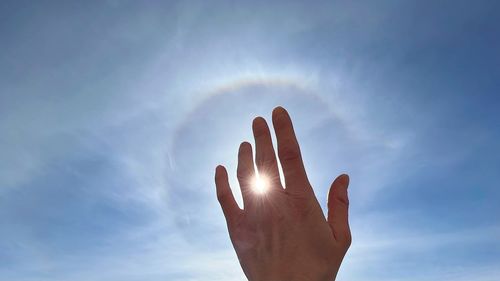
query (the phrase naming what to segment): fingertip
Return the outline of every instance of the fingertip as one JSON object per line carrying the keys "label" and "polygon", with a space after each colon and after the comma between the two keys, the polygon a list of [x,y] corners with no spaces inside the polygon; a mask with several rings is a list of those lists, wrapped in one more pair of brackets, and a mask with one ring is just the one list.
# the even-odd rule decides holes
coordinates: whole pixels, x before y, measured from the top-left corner
{"label": "fingertip", "polygon": [[262,117],[260,116],[258,116],[254,118],[252,123],[253,127],[254,127],[261,124],[266,123],[266,120]]}
{"label": "fingertip", "polygon": [[327,201],[329,205],[334,203],[334,198],[338,198],[343,200],[340,201],[347,202],[347,200],[342,198],[347,197],[347,190],[349,183],[349,176],[346,174],[341,174],[332,183],[327,196]]}
{"label": "fingertip", "polygon": [[216,169],[216,173],[220,173],[224,171],[225,171],[225,167],[222,165],[217,165],[215,171]]}
{"label": "fingertip", "polygon": [[348,175],[346,174],[342,174],[336,179],[338,179],[338,183],[342,186],[346,188],[348,187],[350,179]]}
{"label": "fingertip", "polygon": [[254,118],[252,124],[252,128],[254,135],[255,136],[259,136],[267,133],[268,131],[267,127],[267,123],[265,119],[263,117],[259,116]]}
{"label": "fingertip", "polygon": [[244,151],[251,150],[252,148],[252,147],[250,143],[246,141],[243,141],[240,145],[239,149],[241,153],[241,151]]}
{"label": "fingertip", "polygon": [[280,114],[285,113],[287,112],[285,108],[281,106],[278,106],[273,109],[273,114]]}
{"label": "fingertip", "polygon": [[217,165],[215,171],[215,178],[216,182],[217,180],[223,178],[221,177],[225,177],[226,173],[226,171],[225,167],[221,165]]}
{"label": "fingertip", "polygon": [[281,106],[278,106],[273,109],[272,114],[273,120],[277,119],[279,116],[283,116],[288,114],[285,108]]}

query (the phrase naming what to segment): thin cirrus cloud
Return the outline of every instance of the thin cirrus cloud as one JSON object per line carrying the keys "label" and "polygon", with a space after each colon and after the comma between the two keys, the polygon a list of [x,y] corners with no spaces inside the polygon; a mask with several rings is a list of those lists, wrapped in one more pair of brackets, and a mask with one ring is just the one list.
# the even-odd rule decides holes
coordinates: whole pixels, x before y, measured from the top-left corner
{"label": "thin cirrus cloud", "polygon": [[272,107],[283,104],[292,114],[310,179],[324,209],[329,185],[336,175],[347,171],[351,176],[351,223],[355,240],[339,275],[339,280],[493,280],[498,275],[499,231],[495,167],[500,161],[496,113],[498,84],[494,74],[498,72],[498,29],[493,16],[496,4],[490,2],[460,3],[362,3],[288,2],[241,4],[190,2],[160,4],[111,1],[97,4],[22,5],[4,2],[1,11],[2,40],[0,102],[0,153],[6,161],[0,163],[0,277],[13,280],[245,280],[231,247],[213,189],[213,169],[218,163],[228,166],[233,190],[240,201],[235,172],[237,146],[243,140],[252,140],[250,123],[257,114],[269,120]]}

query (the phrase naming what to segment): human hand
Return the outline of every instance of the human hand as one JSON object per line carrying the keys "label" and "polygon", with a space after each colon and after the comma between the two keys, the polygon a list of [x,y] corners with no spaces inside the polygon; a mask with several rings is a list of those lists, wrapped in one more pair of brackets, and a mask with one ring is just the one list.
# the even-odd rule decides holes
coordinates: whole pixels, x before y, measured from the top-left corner
{"label": "human hand", "polygon": [[295,136],[290,117],[284,108],[278,107],[273,110],[272,118],[278,145],[278,153],[285,180],[285,187],[280,180],[278,166],[269,129],[264,119],[260,117],[254,118],[253,127],[256,150],[255,160],[259,177],[268,183],[268,191],[261,193],[255,191],[253,185],[257,175],[255,171],[251,144],[244,142],[239,147],[237,173],[244,204],[244,211],[239,208],[230,189],[227,172],[223,166],[217,166],[215,176],[217,196],[225,216],[231,240],[245,274],[250,281],[331,281],[335,279],[341,263],[351,243],[351,237],[348,221],[348,200],[347,189],[350,178],[346,175],[339,175],[332,184],[328,196],[328,215],[326,219],[310,185],[304,168],[298,143]]}

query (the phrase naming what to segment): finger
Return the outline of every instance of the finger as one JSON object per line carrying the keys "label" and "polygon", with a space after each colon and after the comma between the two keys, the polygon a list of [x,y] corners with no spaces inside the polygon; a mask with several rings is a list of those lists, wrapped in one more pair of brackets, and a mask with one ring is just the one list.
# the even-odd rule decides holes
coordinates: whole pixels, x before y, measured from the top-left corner
{"label": "finger", "polygon": [[347,189],[349,184],[349,179],[348,175],[344,174],[336,178],[332,184],[328,196],[328,222],[335,238],[339,242],[343,244],[344,246],[349,247],[351,240],[351,235],[348,220],[348,208],[349,204],[348,195]]}
{"label": "finger", "polygon": [[215,177],[216,189],[217,193],[217,197],[223,211],[225,217],[228,224],[234,221],[238,214],[240,214],[242,210],[240,209],[235,200],[233,195],[228,181],[228,177],[226,169],[220,165],[216,167]]}
{"label": "finger", "polygon": [[238,160],[237,175],[241,190],[245,210],[251,205],[252,194],[252,184],[255,174],[252,150],[251,144],[247,142],[243,142],[240,146],[238,156]]}
{"label": "finger", "polygon": [[295,135],[291,120],[286,110],[282,107],[278,107],[273,110],[272,118],[278,145],[278,154],[283,170],[285,181],[286,191],[299,192],[306,190],[311,190],[303,164],[299,146]]}
{"label": "finger", "polygon": [[253,132],[255,140],[256,158],[256,165],[260,176],[265,176],[269,180],[271,187],[282,188],[280,180],[279,172],[277,164],[277,160],[273,146],[269,128],[264,118],[258,117],[253,120]]}

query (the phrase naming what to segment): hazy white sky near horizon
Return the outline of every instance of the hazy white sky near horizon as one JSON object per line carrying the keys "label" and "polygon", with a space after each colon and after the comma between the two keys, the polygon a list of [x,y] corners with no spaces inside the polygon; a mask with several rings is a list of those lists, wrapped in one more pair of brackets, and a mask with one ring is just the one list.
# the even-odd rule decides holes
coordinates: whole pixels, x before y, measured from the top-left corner
{"label": "hazy white sky near horizon", "polygon": [[157,1],[35,2],[3,1],[0,5],[0,161],[0,280],[175,280],[245,280],[226,232],[225,222],[215,197],[213,175],[216,164],[227,166],[235,194],[239,194],[235,173],[237,147],[242,140],[251,141],[251,120],[259,114],[269,120],[272,109],[279,104],[287,108],[293,118],[309,176],[323,208],[330,183],[339,173],[349,172],[353,242],[337,280],[405,280],[409,281],[454,280],[494,281],[500,273],[499,170],[500,158],[500,53],[500,6],[493,1],[359,1],[285,1],[281,2]]}

